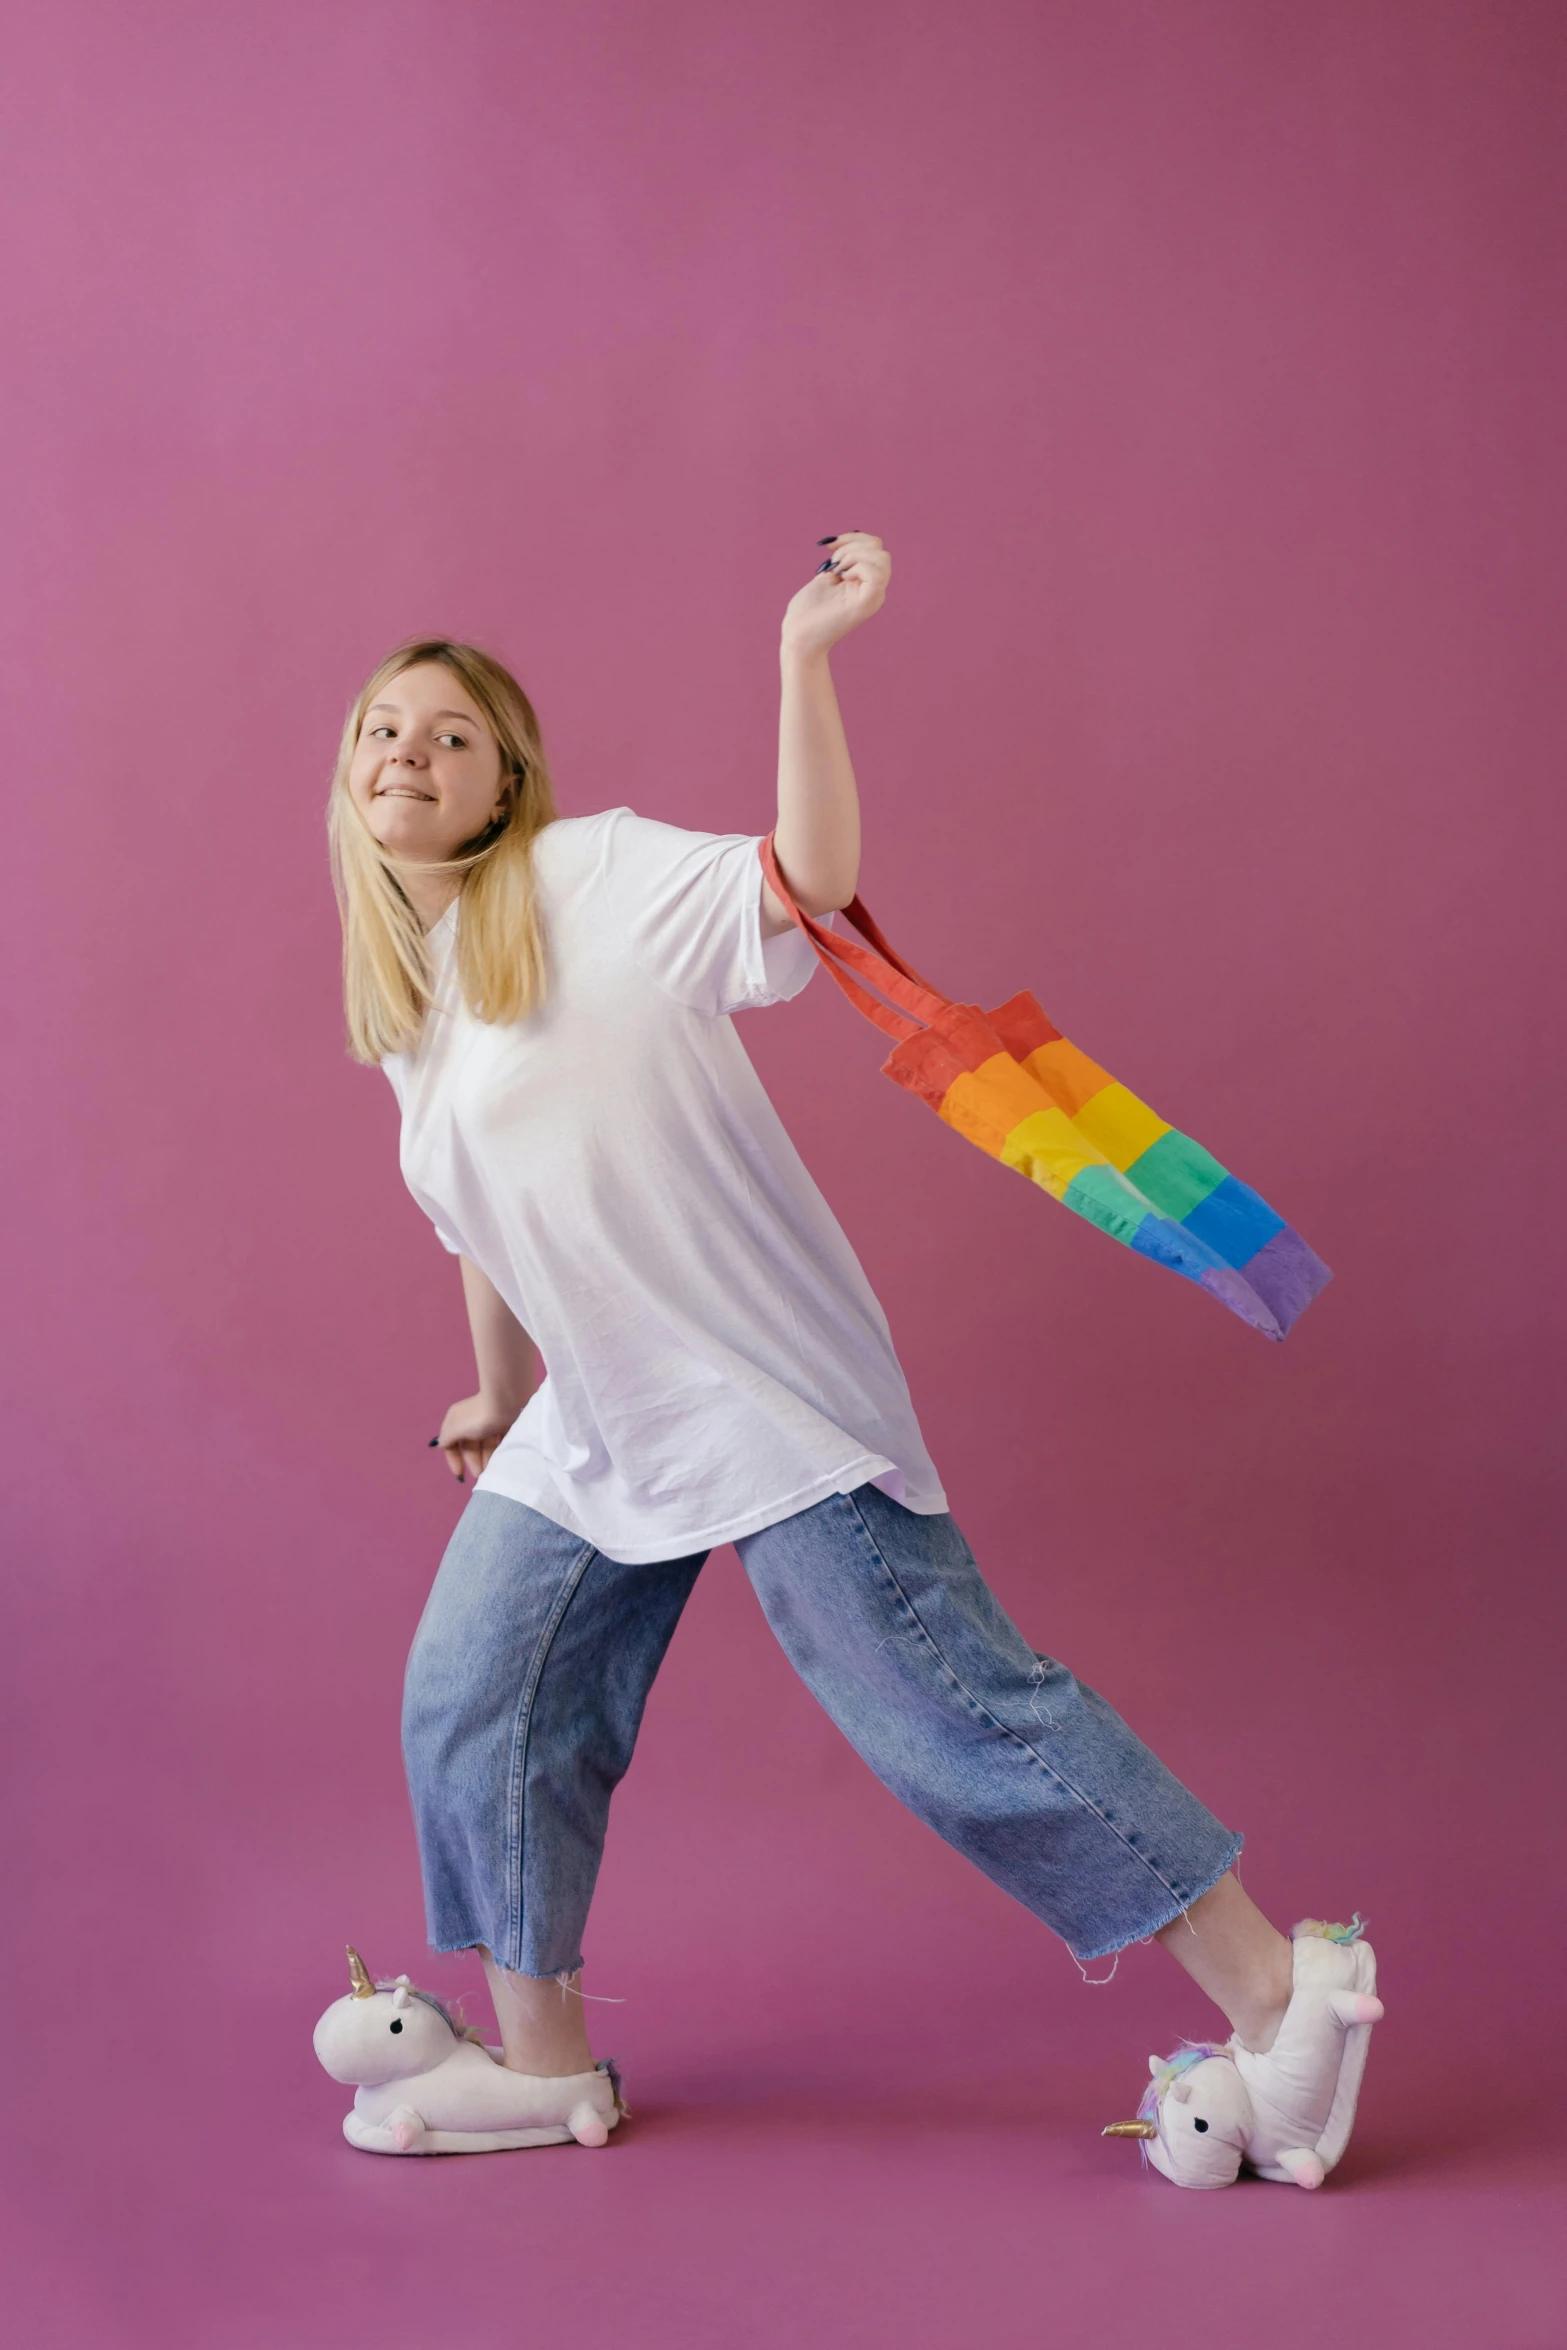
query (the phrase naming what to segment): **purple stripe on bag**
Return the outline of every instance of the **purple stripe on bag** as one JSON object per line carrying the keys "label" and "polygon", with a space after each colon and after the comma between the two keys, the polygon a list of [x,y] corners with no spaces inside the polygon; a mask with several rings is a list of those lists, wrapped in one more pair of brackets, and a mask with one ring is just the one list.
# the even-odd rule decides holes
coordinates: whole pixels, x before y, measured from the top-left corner
{"label": "purple stripe on bag", "polygon": [[1292,1227],[1286,1225],[1271,1238],[1244,1267],[1244,1277],[1272,1311],[1284,1332],[1332,1278],[1332,1272]]}

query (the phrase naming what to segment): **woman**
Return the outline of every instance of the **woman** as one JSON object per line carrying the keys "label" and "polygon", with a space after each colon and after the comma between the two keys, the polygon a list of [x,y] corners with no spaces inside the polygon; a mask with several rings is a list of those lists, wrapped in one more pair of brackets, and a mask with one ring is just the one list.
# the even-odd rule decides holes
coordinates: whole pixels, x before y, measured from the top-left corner
{"label": "woman", "polygon": [[[980,1576],[926,1452],[880,1305],[753,1071],[728,1015],[798,994],[816,955],[762,875],[755,837],[686,832],[622,808],[558,818],[534,711],[511,675],[473,647],[420,639],[386,656],[353,703],[329,807],[352,1052],[383,1067],[400,1098],[404,1177],[460,1265],[479,1379],[432,1439],[472,1493],[439,1570],[408,1661],[403,1737],[433,1948],[481,1952],[509,2065],[576,2098],[593,2066],[580,1997],[581,1942],[613,1789],[627,1768],[648,1690],[708,1550],[732,1541],[790,1662],[873,1770],[919,1816],[1061,1935],[1083,1965],[1154,1938],[1226,2013],[1238,2048],[1266,2057],[1293,1998],[1293,1945],[1256,1910],[1231,1870],[1242,1843],[1175,1779],[1099,1695],[1026,1644]],[[881,608],[891,561],[878,537],[843,533],[784,614],[776,857],[801,909],[827,919],[853,898],[861,846],[855,783],[829,669],[830,646]]]}

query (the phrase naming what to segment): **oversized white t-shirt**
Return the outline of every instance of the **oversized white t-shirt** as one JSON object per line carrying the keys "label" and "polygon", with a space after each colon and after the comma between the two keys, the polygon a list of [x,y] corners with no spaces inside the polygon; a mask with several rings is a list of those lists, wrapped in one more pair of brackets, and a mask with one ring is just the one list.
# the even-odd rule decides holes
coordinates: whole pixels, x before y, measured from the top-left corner
{"label": "oversized white t-shirt", "polygon": [[542,1008],[521,1022],[488,1025],[469,1014],[456,983],[456,903],[429,932],[437,989],[416,1052],[382,1062],[402,1106],[401,1170],[445,1245],[480,1266],[537,1345],[546,1374],[477,1483],[527,1504],[618,1560],[637,1564],[684,1555],[753,1531],[868,1480],[920,1514],[947,1509],[880,1306],[851,1247],[787,1135],[728,1015],[798,995],[816,969],[815,951],[798,929],[763,939],[758,838],[688,831],[618,808],[551,823],[534,843],[550,983]]}

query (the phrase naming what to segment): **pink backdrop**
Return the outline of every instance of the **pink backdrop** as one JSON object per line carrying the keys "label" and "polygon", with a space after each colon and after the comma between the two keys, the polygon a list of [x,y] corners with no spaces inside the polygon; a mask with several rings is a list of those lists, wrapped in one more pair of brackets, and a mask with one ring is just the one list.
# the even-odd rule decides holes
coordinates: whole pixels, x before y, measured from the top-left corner
{"label": "pink backdrop", "polygon": [[[67,0],[8,29],[8,821],[11,829],[8,1462],[13,1756],[5,1885],[31,2084],[5,2194],[37,2341],[264,2349],[333,2343],[827,2344],[1139,2340],[1226,2284],[1208,2343],[1550,2341],[1536,2124],[1559,2116],[1558,1872],[1541,1854],[1558,1799],[1559,973],[1563,15],[1546,2],[850,4],[95,6]],[[777,617],[826,531],[875,528],[897,556],[888,611],[836,664],[866,807],[866,899],[923,968],[986,1002],[1031,984],[1061,1026],[1279,1206],[1337,1276],[1282,1349],[1031,1194],[876,1076],[877,1044],[828,987],[743,1023],[747,1044],[882,1297],[956,1516],[1023,1629],[1101,1687],[1248,1841],[1246,1883],[1277,1917],[1368,1911],[1389,1997],[1354,2150],[1326,2196],[1179,2197],[1095,2132],[1132,2105],[1145,2057],[1212,2016],[1152,1949],[1089,1991],[1062,1948],[884,1796],[788,1674],[728,1551],[715,1556],[669,1659],[613,1827],[589,1956],[638,2119],[610,2153],[381,2166],[346,2149],[308,2029],[340,1984],[343,1939],[439,1988],[472,1987],[470,1962],[427,1962],[396,1735],[401,1660],[459,1499],[425,1442],[470,1373],[455,1273],[399,1184],[390,1087],[343,1057],[321,808],[337,729],[363,673],[404,632],[471,634],[513,662],[541,710],[567,812],[613,804],[725,831],[770,823]]]}

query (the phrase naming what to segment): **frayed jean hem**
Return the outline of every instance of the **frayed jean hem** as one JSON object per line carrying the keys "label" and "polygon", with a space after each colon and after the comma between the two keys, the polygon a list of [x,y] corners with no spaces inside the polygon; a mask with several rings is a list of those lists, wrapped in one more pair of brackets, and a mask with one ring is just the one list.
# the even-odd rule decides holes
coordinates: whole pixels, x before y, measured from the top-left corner
{"label": "frayed jean hem", "polygon": [[581,1970],[586,1962],[581,1954],[560,1966],[535,1973],[518,1967],[512,1967],[496,1955],[494,1946],[480,1938],[445,1942],[429,1941],[428,1947],[436,1956],[488,1951],[491,1959],[503,1972],[516,1974],[529,1981],[557,1981]]}
{"label": "frayed jean hem", "polygon": [[1150,1941],[1154,1936],[1180,1918],[1230,1871],[1244,1846],[1244,1834],[1236,1833],[1231,1838],[1228,1851],[1221,1865],[1184,1900],[1178,1900],[1162,1909],[1140,1930],[1086,1949],[1069,1948],[1074,1959],[1083,1964],[1118,1955],[1124,1949]]}

